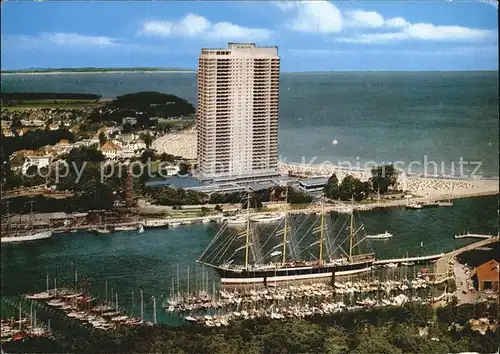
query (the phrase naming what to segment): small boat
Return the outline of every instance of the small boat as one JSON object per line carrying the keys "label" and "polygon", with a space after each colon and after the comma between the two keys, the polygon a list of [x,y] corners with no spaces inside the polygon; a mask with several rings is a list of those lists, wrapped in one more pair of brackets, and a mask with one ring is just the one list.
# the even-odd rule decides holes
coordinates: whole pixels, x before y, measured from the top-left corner
{"label": "small boat", "polygon": [[415,262],[402,262],[401,264],[405,266],[411,266],[415,265]]}
{"label": "small boat", "polygon": [[253,217],[250,220],[257,223],[268,223],[280,221],[280,220],[285,216],[281,214],[263,214],[265,215],[261,215]]}
{"label": "small boat", "polygon": [[111,233],[111,230],[110,230],[106,228],[97,228],[96,230],[95,228],[95,233],[98,234],[107,234]]}
{"label": "small boat", "polygon": [[392,238],[393,236],[393,234],[387,231],[384,233],[372,235],[367,235],[366,238],[371,239],[385,239]]}
{"label": "small boat", "polygon": [[48,300],[53,298],[54,296],[55,298],[55,294],[51,294],[47,292],[42,292],[40,293],[39,293],[31,295],[26,295],[25,298],[31,300]]}
{"label": "small boat", "polygon": [[133,231],[137,230],[137,226],[136,225],[133,225],[129,226],[115,226],[114,229],[116,231]]}
{"label": "small boat", "polygon": [[452,207],[453,205],[453,201],[452,203],[449,199],[448,201],[438,201],[437,204],[439,207]]}
{"label": "small boat", "polygon": [[390,263],[385,266],[389,268],[393,268],[397,267],[397,264],[396,263]]}
{"label": "small boat", "polygon": [[247,223],[247,218],[243,217],[231,217],[227,219],[226,222],[229,225],[239,225]]}
{"label": "small boat", "polygon": [[211,222],[211,219],[207,218],[206,218],[201,221],[203,222],[201,223],[206,224]]}
{"label": "small boat", "polygon": [[404,207],[407,209],[421,209],[423,208],[423,204],[420,202],[413,202],[408,204]]}
{"label": "small boat", "polygon": [[183,223],[179,222],[172,222],[168,224],[170,225],[168,226],[175,227],[179,226]]}
{"label": "small boat", "polygon": [[138,233],[144,233],[144,226],[141,224],[139,224],[137,229]]}
{"label": "small boat", "polygon": [[282,252],[280,251],[275,251],[271,253],[270,256],[273,257],[282,255]]}
{"label": "small boat", "polygon": [[337,139],[335,139],[332,141],[332,145],[337,145],[339,143]]}

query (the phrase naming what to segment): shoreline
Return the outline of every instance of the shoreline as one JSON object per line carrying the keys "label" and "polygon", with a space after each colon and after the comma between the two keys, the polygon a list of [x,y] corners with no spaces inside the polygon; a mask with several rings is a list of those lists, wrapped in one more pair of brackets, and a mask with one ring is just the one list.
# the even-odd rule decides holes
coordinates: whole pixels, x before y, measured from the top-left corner
{"label": "shoreline", "polygon": [[190,73],[197,73],[197,70],[121,70],[101,71],[95,70],[97,71],[52,71],[42,72],[44,71],[36,72],[37,71],[29,72],[13,72],[1,73],[0,76],[7,75],[5,76],[18,75],[61,75],[68,74],[66,75],[83,74],[115,74],[138,73],[143,73],[147,74],[160,73],[164,74],[167,73],[177,74]]}
{"label": "shoreline", "polygon": [[[398,188],[418,196],[430,199],[440,199],[463,198],[467,196],[486,195],[494,195],[499,194],[499,178],[493,178],[469,179],[443,176],[400,175],[398,179]],[[350,175],[362,181],[367,181],[371,176],[371,171],[327,164],[312,164],[288,163],[278,162],[278,170],[282,175],[286,176],[290,173],[307,179],[317,177],[329,178],[334,172],[341,181],[345,176]],[[164,152],[170,154],[183,157],[188,160],[192,159],[196,159],[197,151],[197,135],[196,130],[190,130],[164,135],[153,142],[153,146],[160,154]]]}

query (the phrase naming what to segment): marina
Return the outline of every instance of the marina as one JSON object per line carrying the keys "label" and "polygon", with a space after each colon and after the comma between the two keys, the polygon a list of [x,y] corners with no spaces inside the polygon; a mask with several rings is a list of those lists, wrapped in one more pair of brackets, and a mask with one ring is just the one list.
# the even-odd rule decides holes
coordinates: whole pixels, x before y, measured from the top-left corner
{"label": "marina", "polygon": [[[185,317],[206,316],[195,311],[168,311],[162,307],[166,300],[172,298],[172,279],[174,279],[174,295],[189,293],[193,296],[205,292],[211,304],[214,292],[216,301],[222,300],[219,274],[207,266],[195,262],[223,225],[219,223],[201,223],[184,225],[173,228],[148,228],[140,235],[133,231],[116,231],[106,236],[83,232],[68,233],[63,237],[55,237],[35,243],[2,244],[2,294],[9,299],[17,294],[38,294],[46,292],[47,285],[40,286],[40,279],[45,279],[47,272],[55,275],[61,284],[74,283],[70,270],[73,262],[78,266],[78,272],[83,276],[92,276],[92,296],[97,299],[105,299],[106,290],[105,283],[113,284],[113,294],[119,293],[120,308],[126,308],[129,317],[141,317],[139,295],[141,287],[144,292],[145,321],[153,322],[153,295],[158,303],[157,322],[178,325],[185,322]],[[432,287],[438,288],[446,283],[432,284],[439,262],[443,254],[471,243],[466,239],[454,239],[453,235],[461,229],[469,229],[487,234],[494,232],[495,227],[488,228],[483,226],[496,219],[496,197],[458,201],[455,205],[455,211],[465,210],[460,219],[468,224],[458,224],[454,230],[444,223],[433,223],[439,227],[425,228],[436,218],[444,217],[451,209],[443,208],[429,209],[420,215],[404,209],[362,213],[365,229],[376,231],[380,221],[391,217],[391,230],[396,236],[383,241],[374,240],[372,247],[377,256],[371,270],[355,276],[338,276],[335,280],[336,285],[348,282],[374,286],[378,280],[381,287],[390,285],[389,281],[394,281],[394,286],[407,285],[405,278],[412,280],[420,271],[422,280],[429,276],[427,291]],[[388,302],[400,294],[394,292],[388,296],[381,292],[354,292],[352,301],[342,286],[331,288],[331,276],[322,281],[330,292],[350,306],[363,306],[355,302],[369,303],[374,300]],[[268,282],[267,291],[273,294],[287,293],[286,288],[292,286],[319,286],[320,280],[308,279],[299,284],[295,281]],[[276,228],[283,230],[282,222],[257,225],[257,232],[266,234],[275,232]],[[479,204],[484,212],[477,221],[466,211],[474,203]],[[208,308],[208,316],[243,311],[225,306],[223,309]],[[35,250],[39,254],[37,263],[24,261],[22,269],[13,266],[23,259],[28,259]],[[269,247],[265,253],[282,261],[282,249]],[[300,305],[297,299],[288,299],[289,308],[294,307],[298,311],[308,304],[309,300]],[[243,285],[247,292],[265,287],[263,283]],[[114,249],[114,256],[104,258],[100,256],[107,249]],[[429,293],[413,295],[424,301],[430,301]],[[348,213],[333,217],[333,224],[338,216],[342,220],[350,218]],[[416,216],[421,227],[416,229],[411,222]],[[436,299],[443,294],[442,288],[431,295]],[[251,316],[252,303],[247,303],[245,311]],[[303,225],[308,230],[315,223],[310,220]],[[274,237],[277,245],[284,238],[282,234]],[[322,301],[320,294],[318,299],[311,297],[309,302]],[[408,250],[408,255],[402,256],[401,248]],[[401,293],[411,299],[407,289]],[[425,276],[419,269],[428,268]],[[264,301],[278,301],[281,307],[281,300],[268,299]],[[181,259],[177,256],[180,252],[186,256]],[[316,227],[321,215],[316,215]],[[131,289],[135,290],[135,296],[131,296]],[[319,232],[311,235],[319,238]],[[296,223],[301,224],[301,215]],[[354,290],[359,286],[350,285]],[[443,268],[436,273],[444,273]],[[375,295],[381,293],[380,300]],[[312,239],[304,245],[313,243]]]}

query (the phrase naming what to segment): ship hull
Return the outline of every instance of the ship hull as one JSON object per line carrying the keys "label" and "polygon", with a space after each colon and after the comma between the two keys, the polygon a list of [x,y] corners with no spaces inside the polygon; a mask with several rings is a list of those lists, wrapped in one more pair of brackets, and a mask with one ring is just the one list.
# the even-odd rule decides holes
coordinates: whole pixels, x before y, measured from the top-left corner
{"label": "ship hull", "polygon": [[43,231],[45,232],[40,232],[26,235],[22,236],[13,236],[1,237],[0,239],[1,243],[14,242],[34,241],[35,240],[45,239],[51,237],[53,233],[52,231]]}
{"label": "ship hull", "polygon": [[322,279],[331,278],[334,276],[342,276],[356,274],[370,271],[372,262],[363,262],[346,265],[337,265],[322,267],[308,267],[273,269],[253,271],[241,271],[219,268],[216,269],[221,279],[221,283],[226,284],[241,284],[264,283],[270,283],[288,281],[296,281],[312,279]]}

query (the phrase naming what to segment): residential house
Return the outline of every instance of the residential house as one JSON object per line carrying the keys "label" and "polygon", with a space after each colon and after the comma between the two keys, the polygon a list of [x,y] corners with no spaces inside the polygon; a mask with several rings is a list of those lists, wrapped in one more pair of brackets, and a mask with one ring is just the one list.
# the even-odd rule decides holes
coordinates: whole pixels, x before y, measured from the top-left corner
{"label": "residential house", "polygon": [[114,144],[110,141],[107,141],[106,143],[102,145],[99,149],[102,153],[107,159],[114,159],[118,158],[122,156],[122,148],[119,146]]}

